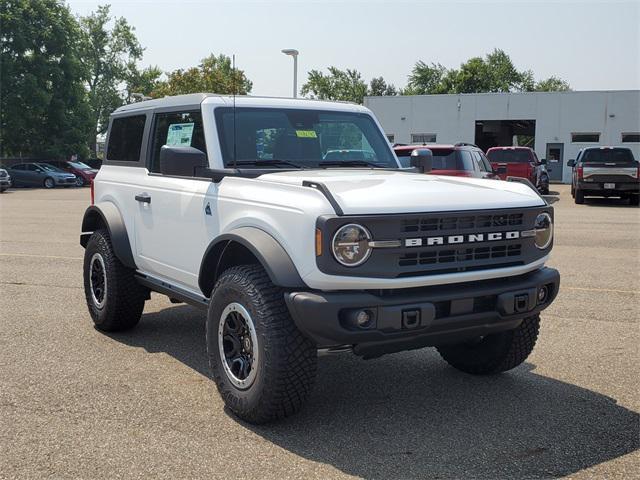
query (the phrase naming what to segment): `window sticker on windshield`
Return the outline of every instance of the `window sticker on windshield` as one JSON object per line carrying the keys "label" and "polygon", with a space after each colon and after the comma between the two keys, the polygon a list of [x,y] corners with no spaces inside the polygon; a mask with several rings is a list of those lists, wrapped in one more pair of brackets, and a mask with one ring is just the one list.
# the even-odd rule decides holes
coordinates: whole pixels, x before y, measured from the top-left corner
{"label": "window sticker on windshield", "polygon": [[296,130],[296,136],[299,138],[317,138],[317,133],[313,130]]}
{"label": "window sticker on windshield", "polygon": [[170,124],[167,135],[166,145],[173,146],[190,146],[192,138],[194,127],[194,123],[181,123],[179,124]]}

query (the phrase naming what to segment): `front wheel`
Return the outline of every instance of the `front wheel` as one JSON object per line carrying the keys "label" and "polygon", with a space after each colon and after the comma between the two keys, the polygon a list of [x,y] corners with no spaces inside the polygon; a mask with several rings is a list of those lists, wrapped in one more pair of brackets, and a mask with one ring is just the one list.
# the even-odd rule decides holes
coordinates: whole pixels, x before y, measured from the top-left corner
{"label": "front wheel", "polygon": [[218,389],[227,407],[243,420],[253,423],[262,423],[291,415],[300,409],[308,397],[315,380],[317,353],[315,345],[296,328],[285,304],[282,289],[273,285],[263,268],[258,265],[244,265],[227,269],[218,280],[211,296],[206,325],[206,342],[210,367]]}
{"label": "front wheel", "polygon": [[44,188],[49,189],[51,189],[55,187],[55,183],[52,177],[46,177],[43,183]]}
{"label": "front wheel", "polygon": [[437,347],[440,354],[445,361],[457,369],[467,373],[480,375],[487,374],[497,374],[514,368],[524,362],[534,348],[539,333],[540,317],[536,315],[525,319],[516,329],[490,335],[467,342],[453,345],[445,345]]}
{"label": "front wheel", "polygon": [[104,230],[94,231],[87,244],[84,259],[84,287],[86,300],[90,314],[97,329],[104,331],[120,331],[133,328],[139,322],[147,296],[147,290],[136,281],[133,270],[124,266],[115,255],[108,232]]}

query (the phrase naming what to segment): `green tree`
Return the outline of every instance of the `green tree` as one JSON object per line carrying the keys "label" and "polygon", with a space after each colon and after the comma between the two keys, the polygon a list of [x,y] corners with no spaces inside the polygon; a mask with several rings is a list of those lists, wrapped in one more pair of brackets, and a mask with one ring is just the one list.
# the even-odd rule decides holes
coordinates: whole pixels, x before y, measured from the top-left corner
{"label": "green tree", "polygon": [[79,60],[79,27],[65,3],[55,0],[1,0],[0,10],[0,155],[66,158],[77,153],[83,157],[89,154],[86,142],[90,115],[82,82],[86,72]]}
{"label": "green tree", "polygon": [[535,86],[535,91],[547,92],[554,91],[570,91],[571,89],[569,84],[565,81],[555,76],[552,76],[544,80],[537,82]]}
{"label": "green tree", "polygon": [[325,100],[350,101],[361,104],[368,91],[367,85],[358,71],[349,69],[341,70],[336,67],[330,66],[328,76],[317,70],[311,70],[308,74],[307,82],[303,85],[301,91],[302,95],[309,95],[313,98]]}
{"label": "green tree", "polygon": [[109,116],[113,110],[124,104],[127,96],[124,86],[126,82],[137,74],[136,63],[142,58],[143,50],[135,34],[135,29],[123,18],[113,18],[110,14],[110,6],[104,4],[87,16],[79,18],[81,30],[81,57],[86,73],[86,85],[88,98],[92,113],[93,132],[89,143],[94,144],[96,135],[104,133],[107,129]]}
{"label": "green tree", "polygon": [[131,68],[131,72],[126,82],[126,103],[132,103],[139,100],[138,98],[134,98],[134,94],[141,94],[144,96],[151,96],[162,84],[160,77],[162,76],[162,72],[158,66],[151,66],[140,70],[134,67]]}
{"label": "green tree", "polygon": [[323,72],[315,70],[311,70],[308,74],[307,82],[303,85],[301,91],[302,95],[308,95],[312,98],[324,100],[347,101],[362,104],[365,96],[370,95],[374,96],[391,95],[396,95],[399,93],[395,86],[386,82],[383,77],[378,77],[374,78],[370,81],[369,85],[363,80],[360,72],[350,69],[342,70],[332,66],[328,68],[329,72],[326,76]]}
{"label": "green tree", "polygon": [[252,88],[252,83],[246,76],[243,70],[236,69],[234,74],[231,58],[223,54],[217,56],[213,54],[203,59],[199,67],[193,67],[185,70],[179,69],[167,74],[167,81],[160,81],[152,93],[152,97],[156,97],[202,92],[210,92],[222,94],[230,94],[235,93],[240,95],[249,94]]}
{"label": "green tree", "polygon": [[527,91],[561,91],[571,89],[565,81],[555,77],[536,83],[531,70],[518,71],[508,54],[499,49],[495,49],[483,58],[474,57],[461,64],[459,69],[448,69],[440,64],[433,63],[429,65],[422,61],[417,62],[408,78],[408,86],[401,94],[420,94],[502,92]]}
{"label": "green tree", "polygon": [[422,61],[418,61],[414,66],[412,72],[409,76],[408,86],[401,94],[423,95],[427,94],[448,93],[443,91],[443,80],[447,73],[447,69],[440,64],[433,63],[429,65]]}
{"label": "green tree", "polygon": [[398,95],[398,91],[393,84],[388,84],[381,75],[380,77],[373,78],[370,82],[368,90],[367,95],[374,96],[393,96]]}

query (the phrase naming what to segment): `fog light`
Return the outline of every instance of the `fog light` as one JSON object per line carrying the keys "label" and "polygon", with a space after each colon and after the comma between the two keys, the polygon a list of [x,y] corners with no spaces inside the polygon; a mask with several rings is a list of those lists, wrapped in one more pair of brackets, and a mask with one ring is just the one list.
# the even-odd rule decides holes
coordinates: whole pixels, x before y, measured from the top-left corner
{"label": "fog light", "polygon": [[542,304],[545,303],[548,297],[548,287],[545,285],[538,290],[537,297],[538,304]]}
{"label": "fog light", "polygon": [[361,310],[356,312],[355,318],[355,322],[358,327],[363,328],[367,328],[371,325],[372,321],[372,316],[369,311],[365,310]]}

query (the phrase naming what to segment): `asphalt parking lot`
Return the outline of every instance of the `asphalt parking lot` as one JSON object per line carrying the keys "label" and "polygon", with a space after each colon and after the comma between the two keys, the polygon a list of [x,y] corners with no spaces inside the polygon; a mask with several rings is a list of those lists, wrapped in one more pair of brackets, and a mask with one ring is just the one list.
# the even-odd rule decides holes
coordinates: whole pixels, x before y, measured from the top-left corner
{"label": "asphalt parking lot", "polygon": [[561,196],[556,207],[556,241],[550,264],[562,272],[562,287],[556,303],[544,313],[540,340],[528,362],[513,371],[496,377],[471,377],[449,367],[430,349],[392,355],[366,362],[348,354],[321,358],[315,392],[303,412],[280,423],[256,427],[242,423],[226,411],[206,368],[203,313],[154,294],[137,329],[123,334],[104,335],[93,328],[82,297],[82,249],[78,243],[81,218],[90,198],[88,189],[52,190],[14,189],[0,196],[0,478],[315,478],[543,478],[567,476],[574,478],[638,478],[640,470],[640,348],[640,210],[615,200],[597,200],[574,206],[567,186],[554,186]]}

